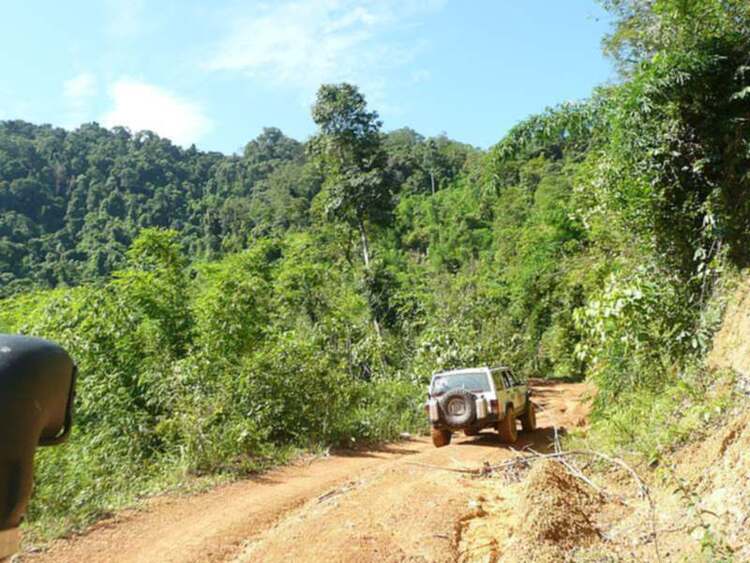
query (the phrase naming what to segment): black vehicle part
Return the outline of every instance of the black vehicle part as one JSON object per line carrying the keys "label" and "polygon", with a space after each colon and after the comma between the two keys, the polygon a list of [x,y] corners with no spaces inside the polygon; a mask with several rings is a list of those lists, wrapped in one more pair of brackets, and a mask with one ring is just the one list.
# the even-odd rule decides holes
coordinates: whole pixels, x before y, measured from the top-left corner
{"label": "black vehicle part", "polygon": [[471,393],[462,389],[454,389],[447,392],[440,400],[440,407],[443,420],[449,427],[462,427],[473,423],[476,419],[476,411],[475,396]]}
{"label": "black vehicle part", "polygon": [[18,527],[25,513],[32,490],[33,458],[37,446],[54,445],[61,443],[68,437],[72,422],[72,412],[76,374],[76,367],[69,355],[60,346],[41,339],[21,336],[0,335],[0,531]]}

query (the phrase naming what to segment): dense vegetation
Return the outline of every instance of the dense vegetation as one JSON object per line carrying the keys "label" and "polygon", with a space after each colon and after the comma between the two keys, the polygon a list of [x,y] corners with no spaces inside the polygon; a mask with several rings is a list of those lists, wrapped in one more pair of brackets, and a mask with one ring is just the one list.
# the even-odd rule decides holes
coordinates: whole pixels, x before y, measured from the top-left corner
{"label": "dense vegetation", "polygon": [[595,91],[587,102],[562,105],[525,120],[486,153],[444,138],[425,139],[409,129],[386,133],[358,90],[350,85],[323,85],[311,114],[320,132],[303,145],[269,128],[238,157],[180,149],[154,135],[85,125],[73,133],[14,121],[0,124],[0,258],[3,294],[0,327],[52,337],[69,347],[81,366],[77,430],[71,445],[41,455],[32,518],[80,520],[185,473],[243,472],[273,461],[292,449],[388,438],[420,424],[421,385],[434,368],[503,361],[533,376],[593,378],[598,385],[597,426],[656,457],[665,444],[639,434],[637,421],[667,415],[688,395],[698,398],[707,380],[699,365],[719,316],[715,296],[728,272],[750,262],[750,6],[743,0],[607,0],[617,22],[604,47],[621,66],[622,83]]}
{"label": "dense vegetation", "polygon": [[[151,227],[177,229],[182,245],[193,259],[207,259],[246,248],[253,240],[288,230],[297,230],[309,227],[309,205],[322,184],[321,174],[305,157],[305,146],[273,128],[265,129],[259,137],[248,143],[241,156],[200,152],[194,147],[184,150],[148,131],[134,134],[123,128],[108,130],[89,123],[72,132],[46,126],[36,126],[20,121],[0,121],[0,296],[32,288],[71,285],[103,279],[124,264],[126,250],[141,229]],[[443,137],[427,140],[409,130],[391,132],[384,142],[392,149],[388,169],[413,191],[422,191],[451,182],[472,149]]]}

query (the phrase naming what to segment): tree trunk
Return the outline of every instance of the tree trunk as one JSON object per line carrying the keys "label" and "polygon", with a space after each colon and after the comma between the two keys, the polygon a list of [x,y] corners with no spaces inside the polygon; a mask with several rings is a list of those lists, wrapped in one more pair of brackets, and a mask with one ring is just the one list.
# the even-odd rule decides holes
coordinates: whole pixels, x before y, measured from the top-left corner
{"label": "tree trunk", "polygon": [[382,340],[382,335],[380,326],[378,320],[373,315],[373,323],[377,336],[379,340]]}
{"label": "tree trunk", "polygon": [[370,270],[370,264],[369,245],[365,227],[364,222],[360,219],[358,222],[358,226],[360,233],[362,245],[363,257],[364,262],[366,269]]}
{"label": "tree trunk", "polygon": [[[370,259],[369,244],[365,225],[363,219],[358,219],[358,226],[360,233],[362,244],[363,257],[365,268],[369,274],[370,268]],[[381,329],[377,318],[373,314],[373,324],[377,335],[379,339],[382,339]]]}
{"label": "tree trunk", "polygon": [[435,182],[434,175],[432,171],[430,171],[431,188],[432,196],[436,195],[435,194]]}

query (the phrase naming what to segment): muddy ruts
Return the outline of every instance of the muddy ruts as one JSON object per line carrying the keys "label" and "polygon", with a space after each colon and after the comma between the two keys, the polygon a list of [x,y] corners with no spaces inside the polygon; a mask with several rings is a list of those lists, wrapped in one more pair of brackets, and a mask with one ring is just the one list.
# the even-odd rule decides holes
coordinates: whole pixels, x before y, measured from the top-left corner
{"label": "muddy ruts", "polygon": [[65,439],[70,429],[76,368],[70,356],[58,345],[41,339],[0,334],[0,531],[18,526],[26,510],[32,489],[33,459],[36,446],[57,444]]}

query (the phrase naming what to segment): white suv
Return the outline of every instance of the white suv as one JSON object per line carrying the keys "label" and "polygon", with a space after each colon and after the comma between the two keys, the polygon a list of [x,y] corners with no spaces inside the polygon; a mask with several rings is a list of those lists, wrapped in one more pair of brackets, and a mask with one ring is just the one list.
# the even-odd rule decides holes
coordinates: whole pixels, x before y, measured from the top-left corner
{"label": "white suv", "polygon": [[508,367],[480,367],[439,372],[433,375],[428,392],[428,400],[425,406],[431,423],[433,444],[438,448],[449,444],[453,432],[461,430],[468,436],[476,435],[480,430],[490,427],[497,430],[503,442],[512,443],[517,439],[516,419],[521,418],[523,432],[533,432],[536,427],[535,408],[529,397],[530,393],[527,383],[519,381]]}

